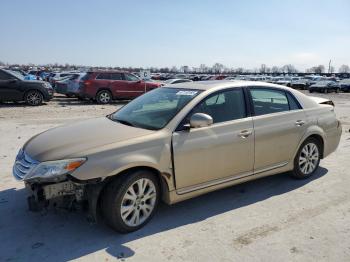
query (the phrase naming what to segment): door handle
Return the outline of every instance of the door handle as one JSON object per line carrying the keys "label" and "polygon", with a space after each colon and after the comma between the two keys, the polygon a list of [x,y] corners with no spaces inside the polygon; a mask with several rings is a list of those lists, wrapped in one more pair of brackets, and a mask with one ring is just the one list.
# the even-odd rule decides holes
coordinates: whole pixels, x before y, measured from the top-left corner
{"label": "door handle", "polygon": [[239,134],[238,136],[243,137],[241,138],[246,138],[252,134],[252,130],[242,130]]}
{"label": "door handle", "polygon": [[301,126],[305,124],[305,121],[301,120],[297,120],[295,123],[296,126]]}

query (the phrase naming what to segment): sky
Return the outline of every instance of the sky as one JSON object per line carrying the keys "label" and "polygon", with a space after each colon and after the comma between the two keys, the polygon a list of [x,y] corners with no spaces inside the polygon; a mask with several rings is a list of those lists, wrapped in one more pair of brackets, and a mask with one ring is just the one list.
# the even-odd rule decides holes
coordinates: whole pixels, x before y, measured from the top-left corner
{"label": "sky", "polygon": [[211,65],[221,63],[228,67],[258,68],[263,63],[268,66],[292,64],[301,70],[320,64],[327,66],[330,58],[336,69],[343,64],[350,64],[350,0],[279,0],[219,0],[178,0],[174,1],[166,0],[129,1],[107,0],[59,0],[54,1],[40,0],[1,0],[0,33],[0,62],[27,64],[66,63],[93,66],[167,67],[187,65],[197,67],[201,64]]}

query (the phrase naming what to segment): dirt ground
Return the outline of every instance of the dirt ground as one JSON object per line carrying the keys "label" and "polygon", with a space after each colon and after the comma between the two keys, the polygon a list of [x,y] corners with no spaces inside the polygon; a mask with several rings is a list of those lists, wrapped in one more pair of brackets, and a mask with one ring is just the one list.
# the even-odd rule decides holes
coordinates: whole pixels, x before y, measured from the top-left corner
{"label": "dirt ground", "polygon": [[286,174],[269,177],[215,192],[171,206],[161,205],[152,221],[141,230],[127,235],[117,234],[102,224],[90,224],[82,212],[67,212],[63,211],[34,213],[28,211],[23,183],[16,181],[12,176],[12,166],[17,152],[27,139],[40,132],[56,126],[80,120],[109,114],[124,103],[100,106],[58,96],[52,101],[40,107],[29,107],[19,104],[0,104],[0,261],[58,261],[77,260],[100,261],[256,261],[350,261],[350,134],[350,94],[340,94],[314,95],[330,97],[335,102],[337,115],[343,124],[343,134],[338,150],[327,158],[321,161],[321,166],[317,173],[309,180],[293,180]]}

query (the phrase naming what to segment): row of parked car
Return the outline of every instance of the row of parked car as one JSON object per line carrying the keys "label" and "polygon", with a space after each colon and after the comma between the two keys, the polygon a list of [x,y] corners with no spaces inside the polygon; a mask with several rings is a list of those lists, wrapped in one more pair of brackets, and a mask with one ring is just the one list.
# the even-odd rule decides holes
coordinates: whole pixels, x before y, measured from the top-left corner
{"label": "row of parked car", "polygon": [[[172,75],[170,79],[164,80],[156,79],[142,80],[137,74],[124,71],[100,71],[79,72],[75,71],[67,72],[58,72],[46,73],[40,76],[37,73],[36,78],[30,77],[22,72],[5,69],[0,69],[0,102],[7,101],[24,101],[30,105],[38,105],[53,98],[54,93],[64,94],[68,97],[74,97],[80,100],[93,100],[101,104],[106,104],[116,99],[132,99],[160,86],[167,84],[176,84],[186,82],[208,80],[238,80],[263,81],[287,86],[298,89],[307,89],[311,92],[337,92],[341,91],[350,92],[350,79],[341,80],[334,78],[328,78],[320,76],[311,76],[303,78],[295,76],[276,77],[266,76],[248,76],[206,75],[202,76],[186,74],[180,74]],[[158,78],[159,75],[152,75],[152,78]],[[170,75],[163,75],[163,78],[169,77]]]}

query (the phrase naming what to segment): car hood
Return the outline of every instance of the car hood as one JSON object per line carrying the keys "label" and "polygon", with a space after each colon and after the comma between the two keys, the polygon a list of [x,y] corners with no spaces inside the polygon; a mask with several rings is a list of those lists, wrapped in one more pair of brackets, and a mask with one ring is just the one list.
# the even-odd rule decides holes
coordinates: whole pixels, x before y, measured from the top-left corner
{"label": "car hood", "polygon": [[56,160],[84,156],[84,151],[90,149],[95,148],[109,144],[125,141],[138,137],[148,135],[154,133],[155,131],[128,126],[111,120],[106,117],[96,118],[83,121],[73,124],[54,128],[32,137],[23,147],[24,151],[32,158],[40,162],[52,160]]}

